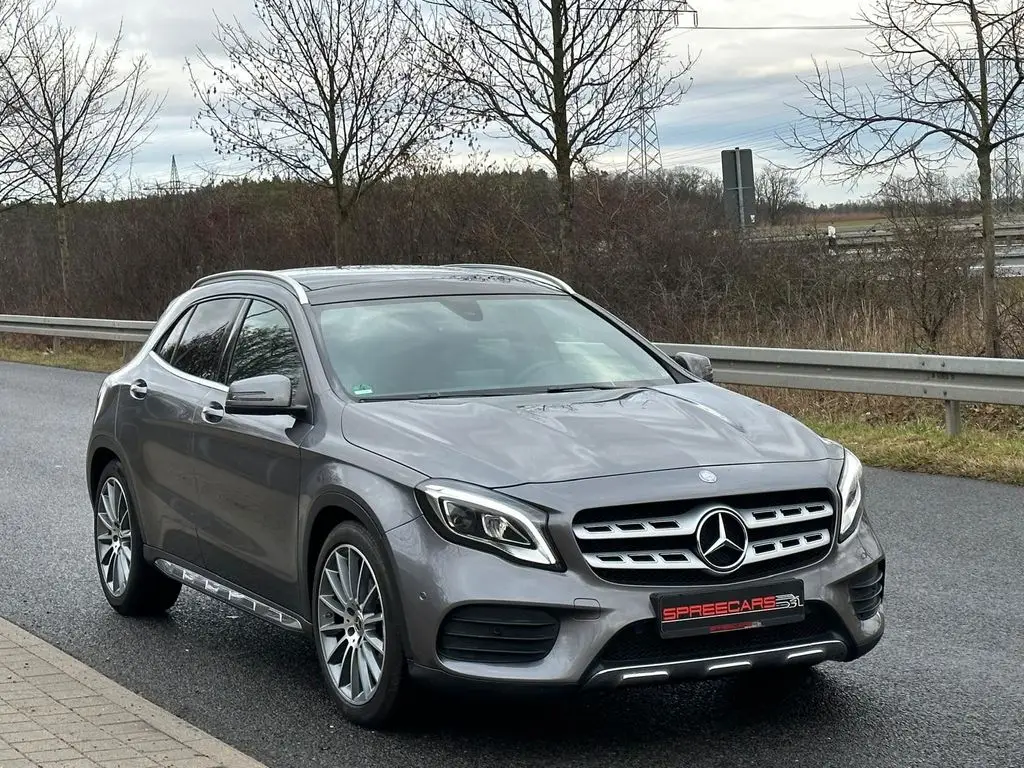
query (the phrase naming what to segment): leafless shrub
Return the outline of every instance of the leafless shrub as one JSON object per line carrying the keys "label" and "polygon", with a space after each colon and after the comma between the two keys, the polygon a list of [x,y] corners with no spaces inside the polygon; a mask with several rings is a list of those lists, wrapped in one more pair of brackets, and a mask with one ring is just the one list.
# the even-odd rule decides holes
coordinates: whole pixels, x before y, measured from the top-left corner
{"label": "leafless shrub", "polygon": [[[588,266],[573,283],[657,340],[842,349],[905,350],[912,320],[891,281],[879,279],[878,266],[828,255],[819,239],[745,241],[723,226],[720,185],[702,173],[670,173],[645,188],[620,177],[594,173],[579,177],[575,226]],[[69,225],[76,235],[78,275],[70,287],[77,314],[152,320],[170,299],[202,274],[239,267],[275,268],[332,262],[333,204],[331,190],[287,181],[238,182],[207,187],[188,194],[80,204],[69,210]],[[425,168],[384,181],[366,193],[350,233],[350,244],[372,263],[445,263],[453,261],[497,261],[550,270],[557,267],[557,182],[542,171],[516,172],[483,162],[467,170]],[[0,276],[0,312],[52,313],[61,311],[63,302],[50,277],[58,260],[48,208],[30,205],[0,215],[0,253],[18,253],[21,258]],[[946,320],[942,342],[946,351],[977,353],[979,293],[966,289]]]}
{"label": "leafless shrub", "polygon": [[980,260],[981,254],[973,229],[954,215],[958,197],[953,183],[942,174],[926,173],[913,178],[894,178],[884,185],[879,196],[887,212],[889,229],[893,237],[892,246],[883,252],[878,276],[889,282],[895,299],[904,305],[908,314],[910,338],[919,351],[937,353],[943,351],[942,339],[955,309],[964,303],[972,284],[972,269]]}

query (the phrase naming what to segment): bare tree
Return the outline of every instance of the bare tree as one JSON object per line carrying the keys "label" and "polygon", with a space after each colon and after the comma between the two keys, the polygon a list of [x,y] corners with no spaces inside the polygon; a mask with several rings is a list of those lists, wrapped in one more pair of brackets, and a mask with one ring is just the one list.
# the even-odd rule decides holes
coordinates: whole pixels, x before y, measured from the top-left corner
{"label": "bare tree", "polygon": [[[0,0],[0,134],[6,134],[10,137],[19,134],[15,125],[17,114],[17,91],[15,85],[25,73],[19,71],[13,60],[24,36],[52,7],[53,0],[47,0],[41,12],[31,13],[30,0]],[[0,202],[0,206],[5,206],[14,201],[29,181],[28,175],[23,168],[19,167],[9,150],[0,150]]]}
{"label": "bare tree", "polygon": [[925,170],[945,168],[954,157],[971,158],[976,164],[981,202],[984,255],[983,280],[983,308],[986,355],[1000,355],[996,292],[992,165],[992,152],[1023,137],[1021,110],[1024,81],[1022,42],[1024,3],[1020,0],[879,0],[860,17],[868,27],[868,50],[860,53],[872,64],[880,84],[862,89],[848,84],[844,76],[818,66],[816,79],[804,83],[814,109],[798,110],[802,118],[789,143],[804,154],[807,169],[833,162],[839,167],[838,175],[850,179],[885,171],[890,175],[908,167]]}
{"label": "bare tree", "polygon": [[12,56],[0,64],[0,74],[10,89],[13,117],[0,135],[0,156],[5,157],[11,173],[22,176],[35,197],[53,202],[60,257],[61,283],[65,305],[69,303],[68,278],[71,262],[66,209],[91,194],[116,166],[128,158],[146,140],[161,103],[143,85],[149,66],[144,58],[135,59],[126,68],[121,66],[122,33],[119,28],[111,44],[102,50],[96,38],[85,48],[76,41],[76,31],[57,18],[36,16],[31,20],[15,45]]}
{"label": "bare tree", "polygon": [[205,85],[188,65],[195,94],[201,104],[199,120],[220,153],[248,158],[260,169],[323,186],[333,191],[335,217],[334,262],[341,263],[346,224],[362,195],[379,181],[410,167],[434,144],[460,135],[464,124],[450,104],[458,100],[446,82],[430,72],[424,47],[415,34],[415,9],[404,0],[255,0],[258,29],[249,32],[237,20],[232,24],[218,21],[217,37],[227,62],[219,63],[200,50],[197,59],[211,74]]}
{"label": "bare tree", "polygon": [[656,110],[678,100],[686,90],[681,81],[694,62],[688,57],[676,71],[667,71],[666,34],[675,22],[674,13],[686,9],[683,2],[632,0],[429,0],[438,9],[434,27],[424,32],[448,77],[470,89],[464,108],[528,150],[545,158],[554,168],[559,188],[559,260],[562,273],[571,274],[575,268],[572,214],[574,198],[573,170],[593,159],[636,121],[642,110]]}
{"label": "bare tree", "polygon": [[779,224],[788,208],[800,200],[801,194],[799,182],[796,177],[782,168],[774,166],[767,166],[755,177],[755,192],[757,201],[761,211],[761,217],[765,219],[771,224]]}

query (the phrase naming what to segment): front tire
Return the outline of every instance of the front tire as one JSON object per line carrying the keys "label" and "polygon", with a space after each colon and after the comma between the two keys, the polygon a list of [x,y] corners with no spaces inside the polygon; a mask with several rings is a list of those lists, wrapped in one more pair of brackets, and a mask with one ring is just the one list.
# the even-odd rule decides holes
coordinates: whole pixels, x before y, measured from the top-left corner
{"label": "front tire", "polygon": [[118,460],[113,460],[104,469],[99,479],[95,495],[94,512],[94,541],[97,566],[101,585],[107,602],[120,614],[127,616],[156,615],[164,612],[176,602],[182,585],[166,576],[144,560],[141,532],[137,513],[122,466]]}
{"label": "front tire", "polygon": [[337,526],[328,536],[321,549],[314,574],[312,597],[315,645],[321,670],[332,696],[348,720],[363,727],[379,728],[389,723],[398,710],[406,688],[404,651],[401,639],[402,618],[396,589],[381,547],[365,528],[353,522],[346,522]]}

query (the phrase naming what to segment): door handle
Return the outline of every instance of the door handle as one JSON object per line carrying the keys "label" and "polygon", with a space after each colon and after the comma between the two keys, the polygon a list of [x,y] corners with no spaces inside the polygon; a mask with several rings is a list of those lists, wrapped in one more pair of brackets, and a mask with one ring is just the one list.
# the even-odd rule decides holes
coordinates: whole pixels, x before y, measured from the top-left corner
{"label": "door handle", "polygon": [[130,392],[132,397],[139,400],[145,398],[148,393],[148,387],[145,381],[139,378],[130,385]]}
{"label": "door handle", "polygon": [[212,402],[203,408],[201,412],[203,420],[209,423],[219,423],[223,418],[225,412],[223,405],[217,402]]}

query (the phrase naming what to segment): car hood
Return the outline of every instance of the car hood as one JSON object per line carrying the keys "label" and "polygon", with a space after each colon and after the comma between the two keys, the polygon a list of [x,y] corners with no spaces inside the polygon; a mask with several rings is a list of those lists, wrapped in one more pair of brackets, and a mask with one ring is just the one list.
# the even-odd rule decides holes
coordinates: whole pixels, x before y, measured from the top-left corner
{"label": "car hood", "polygon": [[529,483],[555,482],[630,473],[747,463],[811,461],[830,457],[827,446],[817,434],[793,418],[762,403],[711,384],[689,383],[651,388],[535,395],[354,403],[345,408],[342,418],[344,436],[350,443],[408,466],[430,477],[457,479],[493,488]]}

